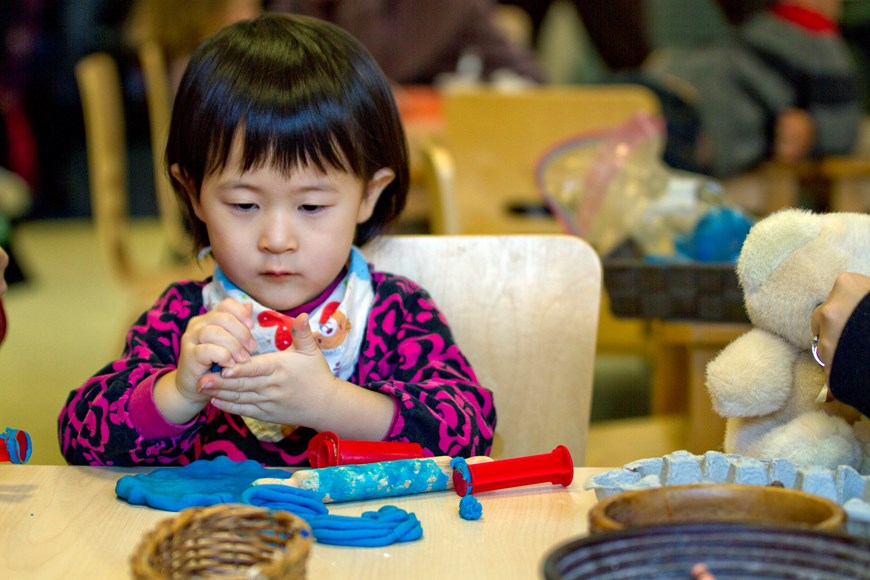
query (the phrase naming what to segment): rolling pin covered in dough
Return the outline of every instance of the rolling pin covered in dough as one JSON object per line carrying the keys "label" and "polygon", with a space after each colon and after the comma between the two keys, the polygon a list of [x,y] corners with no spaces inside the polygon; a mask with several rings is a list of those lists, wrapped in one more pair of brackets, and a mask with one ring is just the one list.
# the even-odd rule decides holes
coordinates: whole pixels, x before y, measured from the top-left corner
{"label": "rolling pin covered in dough", "polygon": [[[453,489],[453,470],[450,465],[451,457],[442,456],[430,458],[407,459],[364,464],[343,465],[313,469],[305,469],[297,471],[288,479],[264,478],[254,481],[253,485],[277,484],[315,491],[324,495],[323,502],[334,503],[365,500],[447,490]],[[473,464],[492,461],[490,457],[476,456],[466,459],[468,464]]]}

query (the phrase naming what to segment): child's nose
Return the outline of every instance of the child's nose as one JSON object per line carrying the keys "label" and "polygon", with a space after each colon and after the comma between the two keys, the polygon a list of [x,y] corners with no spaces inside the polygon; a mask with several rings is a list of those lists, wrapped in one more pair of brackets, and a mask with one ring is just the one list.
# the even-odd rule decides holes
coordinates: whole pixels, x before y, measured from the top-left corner
{"label": "child's nose", "polygon": [[297,241],[288,220],[280,218],[270,219],[261,237],[260,242],[260,249],[267,252],[274,253],[280,253],[297,250]]}

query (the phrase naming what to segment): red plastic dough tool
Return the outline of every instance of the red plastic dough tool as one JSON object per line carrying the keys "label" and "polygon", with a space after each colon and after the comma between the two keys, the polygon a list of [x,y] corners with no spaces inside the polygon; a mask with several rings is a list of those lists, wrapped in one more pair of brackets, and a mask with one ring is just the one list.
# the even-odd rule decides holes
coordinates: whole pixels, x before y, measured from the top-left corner
{"label": "red plastic dough tool", "polygon": [[417,443],[347,440],[340,440],[338,436],[332,432],[325,431],[317,434],[310,442],[308,448],[308,456],[311,467],[315,468],[328,467],[340,465],[373,463],[403,459],[415,459],[424,457],[422,446]]}
{"label": "red plastic dough tool", "polygon": [[560,445],[549,453],[538,455],[492,461],[467,465],[467,471],[470,476],[468,481],[460,469],[454,469],[453,474],[454,489],[459,496],[466,496],[470,487],[474,494],[489,491],[548,482],[568,486],[573,481],[574,469],[573,460],[567,447]]}

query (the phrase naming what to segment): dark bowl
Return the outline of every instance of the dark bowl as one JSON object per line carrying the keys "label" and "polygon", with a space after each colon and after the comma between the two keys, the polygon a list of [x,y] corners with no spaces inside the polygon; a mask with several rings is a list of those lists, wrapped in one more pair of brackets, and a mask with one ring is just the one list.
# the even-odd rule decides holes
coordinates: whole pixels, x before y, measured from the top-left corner
{"label": "dark bowl", "polygon": [[870,541],[847,534],[799,528],[736,523],[692,523],[636,527],[618,531],[600,532],[571,541],[556,548],[545,557],[542,570],[546,580],[577,580],[591,578],[598,580],[635,579],[646,578],[687,580],[694,564],[704,563],[717,580],[757,578],[808,578],[830,580],[870,578]]}

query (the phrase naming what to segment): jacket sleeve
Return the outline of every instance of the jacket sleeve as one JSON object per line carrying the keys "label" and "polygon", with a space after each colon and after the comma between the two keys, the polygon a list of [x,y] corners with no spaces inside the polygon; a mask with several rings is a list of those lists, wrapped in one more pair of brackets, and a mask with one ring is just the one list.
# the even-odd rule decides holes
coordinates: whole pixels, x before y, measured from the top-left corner
{"label": "jacket sleeve", "polygon": [[454,341],[448,323],[426,291],[407,279],[375,273],[376,296],[355,376],[355,384],[384,393],[394,398],[396,413],[385,440],[417,442],[434,455],[466,456],[490,454],[496,421],[496,412],[491,391],[481,386],[469,363]]}
{"label": "jacket sleeve", "polygon": [[867,353],[870,352],[870,294],[867,294],[859,303],[846,322],[833,358],[830,376],[830,389],[835,398],[857,409],[866,416],[870,416],[870,358]]}
{"label": "jacket sleeve", "polygon": [[61,451],[68,462],[74,464],[127,466],[158,463],[172,463],[195,441],[199,428],[205,420],[205,411],[184,426],[173,425],[164,419],[154,405],[151,389],[159,376],[176,368],[180,341],[189,319],[201,310],[201,283],[172,284],[151,308],[140,316],[129,332],[122,358],[107,365],[70,394],[59,416],[59,440]]}

